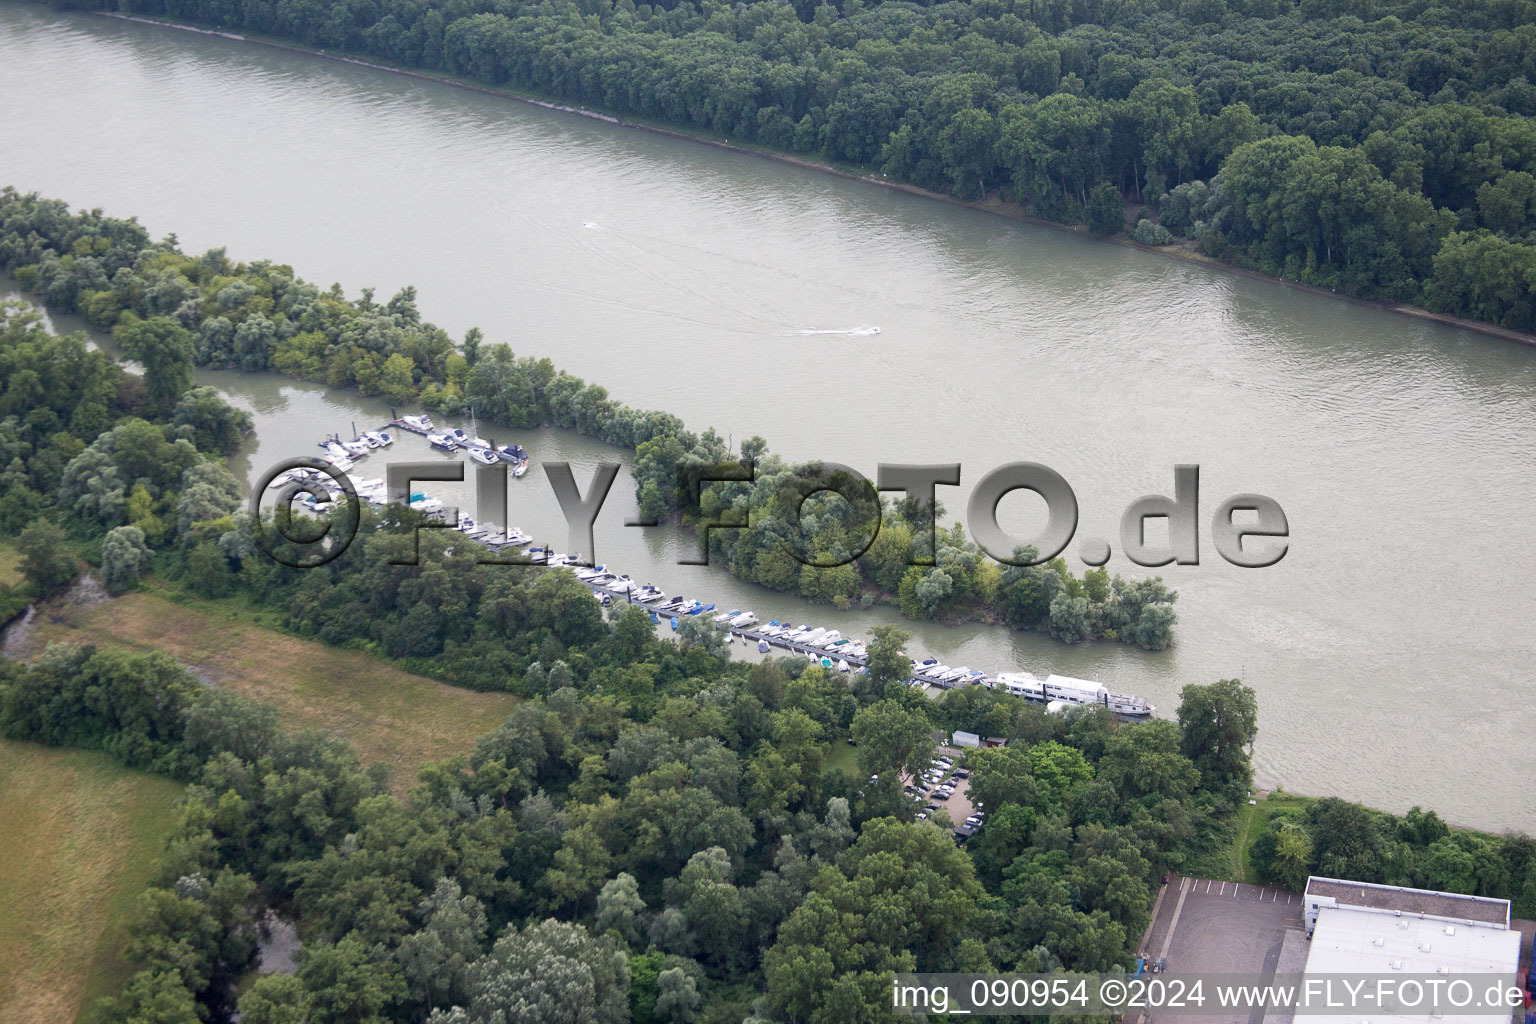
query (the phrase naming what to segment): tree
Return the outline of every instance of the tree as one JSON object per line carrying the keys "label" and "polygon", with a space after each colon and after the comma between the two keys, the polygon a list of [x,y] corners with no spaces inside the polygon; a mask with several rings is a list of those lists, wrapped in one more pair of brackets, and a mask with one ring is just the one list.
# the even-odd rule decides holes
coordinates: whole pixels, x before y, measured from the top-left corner
{"label": "tree", "polygon": [[193,380],[195,348],[192,335],[170,317],[158,316],[123,327],[118,333],[117,340],[124,354],[140,363],[144,368],[145,389],[155,407],[164,415],[170,415],[181,395],[191,387]]}
{"label": "tree", "polygon": [[186,562],[186,580],[192,589],[203,596],[213,598],[224,596],[228,591],[233,577],[226,556],[212,540],[203,540],[188,554]]}
{"label": "tree", "polygon": [[1363,807],[1335,798],[1324,798],[1315,802],[1308,808],[1306,816],[1307,829],[1312,839],[1317,873],[1330,877],[1371,882],[1379,881],[1384,849],[1383,836],[1375,814]]}
{"label": "tree", "polygon": [[693,940],[705,961],[723,972],[735,973],[741,969],[745,951],[743,938],[749,934],[747,912],[738,889],[730,882],[735,871],[728,853],[719,847],[712,847],[694,854],[680,875],[678,888],[682,897],[682,910],[686,917]]}
{"label": "tree", "polygon": [[424,919],[423,928],[402,938],[396,954],[412,999],[425,1011],[433,1006],[465,1002],[468,997],[468,969],[481,955],[481,942],[487,931],[486,914],[481,901],[472,895],[464,895],[458,881],[445,877],[439,880],[432,894],[420,903],[419,909]]}
{"label": "tree", "polygon": [[242,1024],[310,1024],[309,998],[303,984],[296,975],[278,974],[261,975],[238,1000]]}
{"label": "tree", "polygon": [[894,701],[884,700],[858,710],[853,720],[851,735],[858,747],[858,760],[862,772],[892,776],[902,771],[915,778],[932,758],[934,742],[931,736],[932,723],[923,712],[909,709]]}
{"label": "tree", "polygon": [[638,915],[645,910],[646,904],[639,894],[638,884],[634,876],[626,872],[620,872],[617,876],[604,884],[597,897],[597,913],[596,924],[599,931],[616,931],[630,944],[638,943],[639,935]]}
{"label": "tree", "polygon": [[415,390],[412,361],[399,352],[390,355],[385,362],[378,382],[380,391],[391,401],[399,403],[406,402],[414,396]]}
{"label": "tree", "polygon": [[22,572],[40,597],[46,597],[74,579],[79,573],[77,561],[64,544],[64,535],[61,529],[50,520],[38,518],[19,534],[18,547],[22,555]]}
{"label": "tree", "polygon": [[1271,861],[1270,876],[1292,890],[1299,892],[1305,887],[1312,870],[1313,846],[1309,833],[1301,825],[1291,822],[1282,823],[1277,835],[1274,853]]}
{"label": "tree", "polygon": [[1070,794],[1093,778],[1095,769],[1078,749],[1053,741],[1030,746],[1025,754],[1025,762],[1031,776],[1038,785],[1047,804],[1059,806],[1065,803]]}
{"label": "tree", "polygon": [[166,971],[143,970],[132,976],[119,997],[111,1000],[103,1000],[99,1014],[100,1019],[111,1024],[201,1024],[202,1020],[194,995],[174,972]]}
{"label": "tree", "polygon": [[870,690],[877,694],[883,692],[887,683],[905,681],[911,674],[911,661],[906,651],[906,645],[911,638],[908,632],[892,625],[882,624],[874,627],[867,649],[868,653],[865,670],[869,678]]}
{"label": "tree", "polygon": [[200,451],[228,455],[233,454],[245,436],[251,432],[253,423],[251,414],[228,404],[216,388],[209,386],[193,387],[181,395],[175,406],[172,421],[180,436],[187,436]]}
{"label": "tree", "polygon": [[405,986],[398,967],[393,961],[375,959],[360,939],[348,936],[335,944],[303,947],[298,975],[309,994],[311,1024],[383,1024],[385,1007],[404,996]]}
{"label": "tree", "polygon": [[942,568],[933,568],[916,579],[913,586],[913,593],[917,604],[921,609],[926,618],[935,618],[953,592],[954,582],[950,574]]}
{"label": "tree", "polygon": [[470,970],[470,1002],[459,1019],[435,1011],[432,1021],[461,1019],[469,1024],[620,1024],[628,1019],[629,969],[627,959],[604,939],[592,937],[582,925],[549,919],[520,930],[511,925],[497,941],[491,953],[477,961]]}
{"label": "tree", "polygon": [[697,1016],[700,1000],[695,981],[679,966],[661,972],[657,977],[658,994],[655,1005],[655,1015],[677,1024],[690,1024]]}
{"label": "tree", "polygon": [[1209,685],[1189,684],[1183,688],[1177,716],[1182,732],[1182,751],[1201,771],[1204,788],[1241,795],[1251,783],[1251,767],[1246,747],[1257,733],[1257,701],[1255,691],[1234,678]]}
{"label": "tree", "polygon": [[1154,720],[1120,730],[1109,738],[1097,765],[1098,777],[1111,781],[1122,795],[1134,798],[1152,794],[1181,799],[1189,796],[1200,783],[1200,771],[1181,751],[1181,732],[1173,722]]}
{"label": "tree", "polygon": [[1125,226],[1124,200],[1117,188],[1109,182],[1102,182],[1094,187],[1089,194],[1086,217],[1090,231],[1097,235],[1111,235],[1123,231]]}
{"label": "tree", "polygon": [[942,969],[977,914],[977,900],[983,894],[970,860],[946,832],[921,824],[904,824],[889,817],[867,821],[857,842],[840,857],[838,865],[818,873],[809,895],[785,922],[764,961],[769,998],[775,1009],[790,1019],[821,1024],[855,1020],[882,1019],[889,1008],[890,977],[893,972]]}
{"label": "tree", "polygon": [[680,624],[678,632],[679,642],[684,650],[700,649],[720,661],[728,661],[730,656],[723,631],[713,628],[713,622],[703,615],[687,616]]}
{"label": "tree", "polygon": [[180,498],[177,503],[176,519],[178,536],[184,538],[192,534],[199,524],[213,521],[232,515],[239,505],[239,484],[222,462],[202,461],[190,467],[182,474]]}
{"label": "tree", "polygon": [[130,591],[150,568],[153,562],[153,556],[146,545],[143,531],[136,526],[120,526],[109,531],[102,543],[102,565],[103,581],[109,593],[115,596]]}

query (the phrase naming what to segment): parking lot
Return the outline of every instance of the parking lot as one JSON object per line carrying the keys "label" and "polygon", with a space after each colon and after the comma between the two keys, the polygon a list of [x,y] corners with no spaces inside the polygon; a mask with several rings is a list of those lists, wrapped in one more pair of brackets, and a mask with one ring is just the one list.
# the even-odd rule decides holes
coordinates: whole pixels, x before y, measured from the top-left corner
{"label": "parking lot", "polygon": [[[1270,886],[1258,886],[1172,875],[1162,895],[1141,951],[1152,962],[1165,958],[1167,976],[1207,973],[1271,974],[1277,970],[1301,971],[1305,956],[1302,896]],[[1182,1019],[1170,1012],[1154,1014],[1157,1024],[1174,1024]],[[1192,1023],[1215,1024],[1223,1018],[1208,1015],[1189,1018]],[[1231,1019],[1247,1023],[1249,1015]],[[1282,968],[1282,951],[1287,959]]]}
{"label": "parking lot", "polygon": [[1147,938],[1145,953],[1153,960],[1166,957],[1169,972],[1211,972],[1256,973],[1273,970],[1286,929],[1302,929],[1302,897],[1276,887],[1244,885],[1228,881],[1172,876]]}
{"label": "parking lot", "polygon": [[[926,813],[932,816],[938,812],[927,809],[927,804],[935,803],[947,813],[958,835],[967,836],[974,834],[975,830],[963,824],[975,811],[970,794],[969,778],[955,778],[952,772],[946,772],[944,778],[956,787],[953,793],[947,800],[937,800],[930,792],[924,794],[922,803]],[[941,755],[951,757],[958,767],[961,763],[966,750],[940,746],[935,752],[935,759]],[[912,778],[903,774],[902,781],[904,786],[913,784]]]}

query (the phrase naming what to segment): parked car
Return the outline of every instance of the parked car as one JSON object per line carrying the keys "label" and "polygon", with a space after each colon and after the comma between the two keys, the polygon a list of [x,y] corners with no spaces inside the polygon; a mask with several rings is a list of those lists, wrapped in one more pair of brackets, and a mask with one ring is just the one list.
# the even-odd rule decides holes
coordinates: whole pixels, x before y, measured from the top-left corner
{"label": "parked car", "polygon": [[965,824],[972,828],[979,828],[983,820],[974,814],[966,819]]}
{"label": "parked car", "polygon": [[969,770],[964,768],[959,768],[954,771],[954,776],[964,779],[969,778]]}
{"label": "parked car", "polygon": [[935,791],[932,795],[935,800],[946,801],[952,796],[952,793],[946,792],[942,790]]}
{"label": "parked car", "polygon": [[928,819],[928,814],[925,812],[920,812],[915,816],[915,820],[920,821],[924,821]]}
{"label": "parked car", "polygon": [[947,755],[939,755],[937,760],[949,766],[953,766],[954,762],[952,758]]}
{"label": "parked car", "polygon": [[926,805],[926,810],[931,811],[935,811],[939,810],[941,805],[936,802],[931,802]]}

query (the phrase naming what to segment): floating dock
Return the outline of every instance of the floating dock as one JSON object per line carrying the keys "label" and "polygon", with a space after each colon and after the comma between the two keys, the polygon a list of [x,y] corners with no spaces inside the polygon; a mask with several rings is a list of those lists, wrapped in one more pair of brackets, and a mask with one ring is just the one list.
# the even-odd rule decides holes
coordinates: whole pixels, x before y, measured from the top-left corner
{"label": "floating dock", "polygon": [[[1055,676],[1042,679],[1025,672],[999,672],[995,675],[967,668],[952,668],[933,659],[911,660],[911,673],[905,678],[908,685],[952,689],[975,685],[999,690],[1032,702],[1050,705],[1105,706],[1122,719],[1133,720],[1150,717],[1156,709],[1145,698],[1112,692],[1098,683]],[[762,644],[811,659],[841,671],[863,671],[868,665],[868,655],[845,649],[865,646],[861,641],[839,635],[837,644],[828,646],[821,642],[829,635],[823,632],[820,639],[789,638],[781,630],[796,630],[786,622],[756,623],[742,627],[718,626],[732,638],[751,644]],[[596,597],[629,602],[650,612],[652,619],[660,623],[662,615],[684,617],[685,609],[671,607],[668,602],[634,602],[631,591],[582,580]],[[576,559],[535,546],[529,550],[531,564],[570,570],[586,567],[574,564]],[[495,552],[510,546],[505,539],[511,532],[526,538],[520,529],[511,528],[504,533],[493,534],[488,530],[464,533],[465,538]],[[387,426],[424,436],[431,432],[412,417],[394,416]],[[427,517],[441,520],[441,511],[429,511]],[[626,577],[621,577],[628,588],[635,585]],[[702,615],[716,611],[712,605]],[[524,538],[517,546],[532,543]]]}

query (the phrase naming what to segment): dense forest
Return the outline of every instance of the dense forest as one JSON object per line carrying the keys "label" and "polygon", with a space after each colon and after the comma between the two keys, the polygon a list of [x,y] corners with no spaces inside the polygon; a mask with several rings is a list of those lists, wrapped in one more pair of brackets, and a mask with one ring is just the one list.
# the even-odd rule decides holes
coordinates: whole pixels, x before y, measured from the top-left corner
{"label": "dense forest", "polygon": [[96,7],[216,25],[560,98],[631,116],[836,162],[967,199],[1000,198],[1040,217],[1122,232],[1149,244],[1185,243],[1229,262],[1357,295],[1404,302],[1529,332],[1536,326],[1536,4],[1529,0],[1041,0],[669,2],[637,5],[633,0],[242,0],[65,0],[68,6]]}
{"label": "dense forest", "polygon": [[[1244,740],[1256,725],[1253,692],[1232,681],[1186,688],[1180,720],[1123,725],[1098,708],[1060,716],[994,691],[957,692],[936,703],[900,683],[867,678],[856,686],[795,658],[749,665],[655,636],[638,608],[605,622],[592,599],[556,570],[530,570],[505,586],[501,608],[524,619],[505,639],[517,652],[561,656],[538,674],[540,692],[458,756],[424,766],[408,799],[400,800],[344,744],[315,733],[284,734],[272,709],[203,683],[166,656],[55,645],[31,664],[0,663],[0,735],[105,750],[125,763],[189,781],[179,820],[150,889],[140,896],[128,954],[140,970],[99,1015],[114,1024],[181,1024],[225,1020],[237,1007],[248,1024],[407,1021],[546,1024],[605,1022],[834,1022],[886,1020],[890,973],[900,970],[1111,970],[1128,966],[1162,874],[1222,845],[1250,778]],[[957,846],[944,812],[918,821],[898,774],[929,762],[935,730],[1001,730],[1010,746],[972,753],[967,763],[991,821],[967,846]],[[255,924],[270,908],[298,923],[303,942],[296,974],[263,975],[234,990],[256,955]],[[857,739],[857,773],[827,765],[835,743]]]}
{"label": "dense forest", "polygon": [[[785,1024],[886,1020],[892,971],[1115,971],[1129,966],[1163,873],[1225,864],[1251,776],[1246,744],[1258,725],[1254,692],[1233,680],[1184,687],[1176,721],[1119,722],[1100,708],[1055,715],[998,692],[970,687],[931,701],[883,671],[906,638],[895,629],[879,636],[872,674],[849,680],[795,658],[745,665],[700,641],[658,639],[642,609],[625,607],[609,620],[566,573],[535,569],[493,571],[496,603],[509,653],[528,662],[525,704],[459,755],[425,766],[403,801],[344,744],[317,733],[285,734],[271,708],[204,683],[166,656],[55,645],[29,665],[0,661],[0,736],[104,750],[126,764],[188,781],[179,819],[149,889],[139,897],[128,954],[139,971],[97,1014],[103,1024],[189,1024],[225,1020],[236,1008],[248,1024],[703,1022]],[[1396,818],[1326,799],[1270,824],[1252,851],[1261,871],[1291,885],[1311,869],[1513,898],[1517,915],[1536,911],[1536,841],[1450,832],[1433,813]],[[921,821],[898,780],[933,756],[934,737],[959,729],[1009,737],[1007,747],[970,751],[971,796],[987,809],[986,827],[957,847],[945,811]],[[253,976],[257,924],[270,910],[298,924],[297,972]],[[459,611],[429,599],[434,568],[404,569],[413,615],[443,631]],[[370,535],[368,560],[409,541],[397,526]],[[831,762],[844,737],[856,743],[856,773]],[[375,614],[398,613],[399,591],[373,598]]]}
{"label": "dense forest", "polygon": [[[221,250],[186,256],[171,239],[155,243],[140,224],[0,189],[0,266],[53,309],[76,313],[110,332],[123,353],[143,365],[143,376],[130,375],[138,413],[166,415],[204,444],[233,445],[242,429],[208,390],[191,388],[196,366],[268,370],[454,415],[475,412],[482,420],[520,427],[548,424],[581,432],[633,453],[632,469],[641,510],[648,515],[680,514],[685,521],[737,509],[748,529],[710,532],[712,560],[746,580],[842,607],[888,600],[913,618],[990,620],[1047,632],[1067,642],[1105,638],[1162,650],[1173,640],[1175,594],[1158,578],[1127,580],[1098,569],[1075,577],[1059,558],[1042,565],[1001,566],[983,554],[958,524],[928,540],[941,510],[872,496],[865,504],[824,492],[804,500],[795,480],[820,478],[820,463],[788,464],[754,436],[733,452],[712,428],[696,434],[670,413],[635,411],[543,358],[522,357],[473,330],[459,343],[420,316],[411,287],[380,304],[366,291],[356,300],[302,281],[285,264],[232,262]],[[19,316],[8,321],[0,355],[10,370],[0,410],[0,531],[13,534],[52,508],[64,511],[77,531],[137,528],[150,549],[177,545],[168,525],[178,490],[161,466],[148,473],[116,456],[117,443],[106,436],[114,388],[129,387],[120,373],[101,383],[91,402],[75,402],[69,367],[80,338],[58,348]],[[752,466],[754,482],[698,484],[721,463]]]}

